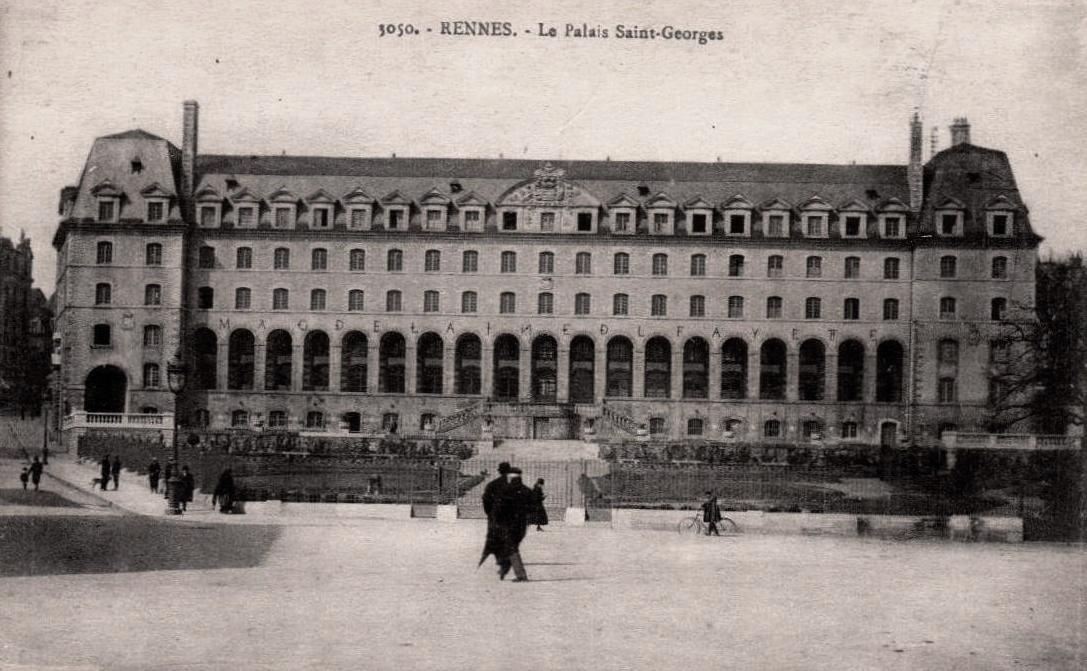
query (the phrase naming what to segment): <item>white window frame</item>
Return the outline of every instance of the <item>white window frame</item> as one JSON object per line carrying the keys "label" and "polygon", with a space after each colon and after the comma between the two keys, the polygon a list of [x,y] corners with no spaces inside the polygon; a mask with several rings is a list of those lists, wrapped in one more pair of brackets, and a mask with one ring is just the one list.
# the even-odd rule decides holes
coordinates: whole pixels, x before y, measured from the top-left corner
{"label": "white window frame", "polygon": [[[234,205],[234,227],[237,229],[257,229],[259,221],[259,206],[255,203],[243,203]],[[252,215],[251,224],[247,225],[243,224],[241,220],[241,214],[243,210],[248,210],[252,211]]]}
{"label": "white window frame", "polygon": [[[844,239],[865,239],[867,235],[868,214],[864,212],[854,211],[844,211],[839,216],[839,220],[840,236]],[[854,235],[847,234],[847,221],[852,218],[859,219],[858,233]]]}
{"label": "white window frame", "polygon": [[[410,211],[407,205],[390,204],[383,206],[383,229],[386,231],[392,231],[405,232],[409,229],[410,221]],[[402,226],[395,228],[389,228],[392,213],[398,211],[402,213]]]}
{"label": "white window frame", "polygon": [[[723,218],[722,227],[726,237],[750,237],[751,233],[752,211],[747,209],[733,208],[728,208],[723,211]],[[744,217],[744,229],[742,233],[735,233],[731,232],[731,217],[737,215]],[[785,227],[787,232],[787,222]]]}
{"label": "white window frame", "polygon": [[[818,211],[814,212],[807,212],[802,215],[802,221],[803,237],[815,239],[824,239],[829,237],[829,212],[823,211]],[[820,235],[813,235],[810,232],[810,225],[811,219],[819,218],[822,222]]]}
{"label": "white window frame", "polygon": [[[687,222],[687,235],[695,237],[708,237],[712,235],[714,227],[714,223],[713,210],[708,208],[693,208],[685,211]],[[693,232],[693,217],[697,215],[704,215],[706,218],[706,229],[702,232]]]}
{"label": "white window frame", "polygon": [[[222,203],[215,201],[198,201],[196,205],[196,215],[198,228],[209,229],[220,228],[222,219]],[[205,208],[212,208],[214,212],[212,219],[212,223],[206,226],[203,221],[203,212]]]}
{"label": "white window frame", "polygon": [[[448,205],[428,205],[423,208],[423,229],[427,231],[436,231],[443,232],[447,230],[448,224]],[[438,212],[438,217],[436,223],[431,222],[430,217],[432,212]]]}
{"label": "white window frame", "polygon": [[[309,228],[312,230],[332,230],[334,223],[334,212],[332,204],[315,204],[310,206],[310,215]],[[323,210],[326,214],[326,218],[327,226],[317,226],[317,213]]]}
{"label": "white window frame", "polygon": [[[554,209],[546,209],[535,212],[533,224],[535,230],[541,233],[557,233],[561,232],[561,227],[563,222],[562,213]],[[545,215],[551,215],[552,220],[550,229],[544,229],[544,221]]]}
{"label": "white window frame", "polygon": [[[146,219],[147,223],[164,223],[168,221],[169,213],[169,201],[165,198],[145,198],[146,208]],[[154,220],[150,218],[150,208],[152,204],[159,204],[162,208],[162,217]]]}
{"label": "white window frame", "polygon": [[[101,223],[115,223],[119,221],[120,207],[120,198],[116,196],[98,196],[96,199],[95,221]],[[112,204],[112,216],[107,220],[99,218],[100,210],[100,205],[104,203],[108,203]]]}
{"label": "white window frame", "polygon": [[[1011,238],[1014,234],[1014,223],[1015,221],[1014,212],[1010,210],[991,210],[986,212],[987,232],[989,237],[998,238]],[[996,216],[1007,216],[1006,232],[1003,234],[996,234],[994,231],[994,220]]]}
{"label": "white window frame", "polygon": [[[904,239],[906,236],[906,217],[904,213],[898,212],[889,212],[879,214],[879,225],[881,237],[887,239]],[[888,233],[887,227],[890,219],[899,219],[899,229],[898,234],[893,236]]]}
{"label": "white window frame", "polygon": [[[611,209],[610,216],[610,221],[611,233],[617,235],[633,235],[637,228],[637,212],[635,208],[631,207],[616,207]],[[617,230],[618,217],[622,214],[629,216],[629,220],[627,230]]]}
{"label": "white window frame", "polygon": [[[272,207],[272,227],[277,230],[294,230],[297,224],[297,207],[295,204],[283,203],[274,203]],[[278,212],[282,210],[288,211],[288,224],[286,228],[278,226]]]}
{"label": "white window frame", "polygon": [[[647,210],[648,231],[650,235],[659,236],[670,236],[674,235],[674,226],[675,220],[673,207],[652,207]],[[663,228],[660,232],[655,230],[657,214],[663,214],[665,217],[663,224]]]}
{"label": "white window frame", "polygon": [[[460,220],[462,231],[469,232],[483,232],[485,224],[485,214],[484,207],[480,206],[463,206],[460,211]],[[477,213],[479,216],[477,222],[469,222],[467,216],[469,212]]]}
{"label": "white window frame", "polygon": [[[350,230],[370,230],[372,225],[372,205],[368,204],[355,204],[346,206],[346,227]],[[355,219],[354,212],[361,212],[362,214],[360,225],[356,226],[354,222]]]}
{"label": "white window frame", "polygon": [[[936,235],[940,237],[952,237],[957,238],[963,236],[964,214],[963,210],[951,209],[942,209],[935,212]],[[955,230],[951,233],[944,233],[943,228],[943,220],[945,215],[954,215],[956,218]]]}
{"label": "white window frame", "polygon": [[[520,208],[512,207],[503,207],[498,209],[497,222],[497,229],[499,233],[509,234],[520,232],[523,224],[523,217]],[[513,213],[515,220],[515,226],[511,229],[505,229],[505,223],[506,213]]]}
{"label": "white window frame", "polygon": [[[790,211],[782,209],[771,209],[763,212],[761,217],[763,228],[763,236],[767,238],[780,238],[785,239],[790,237]],[[770,219],[773,216],[780,216],[783,218],[782,225],[782,231],[780,235],[770,235],[769,229]]]}
{"label": "white window frame", "polygon": [[[572,234],[588,235],[596,233],[598,228],[598,208],[581,207],[568,210],[568,216],[560,216],[561,222],[559,227],[565,232]],[[590,227],[588,231],[579,230],[579,219],[582,214],[590,214]]]}

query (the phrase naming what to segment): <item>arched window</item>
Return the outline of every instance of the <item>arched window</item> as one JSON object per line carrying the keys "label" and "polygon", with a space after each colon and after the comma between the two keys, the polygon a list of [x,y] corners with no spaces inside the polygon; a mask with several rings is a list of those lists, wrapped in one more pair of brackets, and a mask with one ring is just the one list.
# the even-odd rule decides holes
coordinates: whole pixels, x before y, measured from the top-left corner
{"label": "arched window", "polygon": [[887,321],[894,321],[899,319],[899,302],[897,299],[889,298],[884,300],[883,305],[883,319]]}
{"label": "arched window", "polygon": [[683,383],[682,394],[683,398],[708,398],[709,378],[708,374],[709,364],[709,346],[703,338],[694,337],[687,340],[683,349]]}
{"label": "arched window", "polygon": [[705,297],[700,295],[694,295],[689,298],[689,316],[693,318],[705,317]]}
{"label": "arched window", "polygon": [[402,309],[402,293],[398,290],[389,290],[386,294],[386,312],[400,312]]}
{"label": "arched window", "polygon": [[813,339],[808,339],[800,345],[798,362],[799,368],[799,383],[798,394],[800,400],[819,401],[825,398],[825,347],[821,341]]}
{"label": "arched window", "polygon": [[591,259],[591,254],[587,252],[580,252],[576,254],[575,261],[575,274],[587,275],[592,274]]}
{"label": "arched window", "polygon": [[645,368],[644,395],[648,398],[669,398],[671,390],[671,345],[668,340],[662,337],[655,337],[647,341],[645,347]]}
{"label": "arched window", "polygon": [[902,346],[897,341],[890,340],[882,342],[877,349],[876,368],[876,402],[900,402],[902,397],[903,368],[904,354]]}
{"label": "arched window", "polygon": [[443,368],[444,344],[440,336],[432,332],[423,334],[416,343],[416,387],[415,392],[419,394],[443,394]]}
{"label": "arched window", "polygon": [[520,356],[520,344],[516,337],[508,334],[502,334],[495,339],[493,349],[493,396],[499,400],[516,400],[519,396]]}
{"label": "arched window", "polygon": [[865,354],[864,346],[856,340],[851,339],[841,343],[838,348],[838,379],[837,400],[844,402],[852,402],[863,401],[864,358]]}
{"label": "arched window", "polygon": [[266,341],[265,354],[266,359],[265,368],[265,389],[273,391],[282,390],[290,390],[292,385],[292,367],[293,345],[291,336],[286,330],[275,330],[268,334]]}
{"label": "arched window", "polygon": [[346,392],[362,393],[367,391],[368,363],[368,340],[366,335],[357,331],[351,331],[343,337],[341,345],[341,391]]}
{"label": "arched window", "polygon": [[273,263],[274,269],[278,270],[289,269],[290,267],[290,249],[281,247],[274,250],[273,257]]}
{"label": "arched window", "polygon": [[251,269],[252,265],[252,249],[248,247],[239,247],[236,251],[236,269]]}
{"label": "arched window", "polygon": [[285,288],[277,288],[273,290],[273,310],[285,310],[289,309],[289,291]]}
{"label": "arched window", "polygon": [[728,275],[731,277],[740,277],[744,275],[744,271],[745,259],[743,255],[734,254],[729,256],[728,267]]}
{"label": "arched window", "polygon": [[767,297],[766,310],[766,317],[769,319],[780,319],[783,315],[783,301],[781,297],[775,296]]}
{"label": "arched window", "polygon": [[991,299],[991,308],[990,319],[994,321],[1001,321],[1005,318],[1007,305],[1007,299],[1000,297]]}
{"label": "arched window", "polygon": [[379,392],[384,393],[405,393],[406,389],[406,341],[401,334],[394,332],[388,332],[382,336],[379,349]]}
{"label": "arched window", "polygon": [[[554,274],[554,254],[551,252],[540,252],[538,260],[538,270],[539,274],[549,275]],[[503,264],[505,264],[505,257],[503,257]]]}
{"label": "arched window", "polygon": [[516,252],[512,251],[503,251],[500,256],[500,272],[505,273],[517,273]]}
{"label": "arched window", "polygon": [[652,256],[652,274],[655,276],[666,276],[668,273],[668,258],[666,254],[662,253],[657,253]]}
{"label": "arched window", "polygon": [[613,274],[618,275],[625,275],[629,274],[629,254],[622,252],[614,254],[613,265]]}
{"label": "arched window", "polygon": [[849,279],[856,279],[860,277],[860,267],[861,261],[860,257],[851,256],[844,259],[844,278]]}
{"label": "arched window", "polygon": [[111,285],[108,283],[97,283],[95,291],[95,305],[106,305],[111,303]]}
{"label": "arched window", "polygon": [[435,313],[440,312],[440,293],[435,290],[428,290],[424,292],[423,311],[426,313]]}
{"label": "arched window", "polygon": [[775,278],[782,277],[784,273],[783,268],[784,257],[780,255],[772,255],[768,257],[767,264],[767,277]]}
{"label": "arched window", "polygon": [[628,315],[629,305],[629,296],[626,294],[621,293],[613,295],[613,315],[620,316]]}
{"label": "arched window", "polygon": [[162,331],[161,326],[155,325],[145,325],[143,332],[143,343],[144,347],[160,347],[162,343]]}
{"label": "arched window", "polygon": [[311,289],[310,310],[316,311],[325,310],[327,302],[327,294],[325,289]]}
{"label": "arched window", "polygon": [[216,256],[215,249],[210,246],[201,246],[198,251],[198,267],[202,269],[211,269],[215,268],[216,262]]}
{"label": "arched window", "polygon": [[730,338],[722,345],[721,389],[721,399],[742,399],[746,397],[748,356],[748,350],[746,342],[738,338]]}
{"label": "arched window", "polygon": [[190,345],[193,359],[192,376],[190,383],[195,390],[211,390],[217,388],[217,373],[218,345],[216,333],[204,327],[197,329],[193,334]]}
{"label": "arched window", "polygon": [[860,320],[860,303],[858,298],[845,298],[843,306],[843,320]]}
{"label": "arched window", "polygon": [[360,272],[365,271],[365,251],[362,249],[352,249],[349,254],[349,270],[356,272]]}
{"label": "arched window", "polygon": [[461,294],[462,301],[461,312],[467,314],[473,313],[477,312],[477,301],[478,303],[477,293],[473,291],[466,291]]}
{"label": "arched window", "polygon": [[96,263],[99,265],[107,265],[112,263],[112,257],[113,247],[111,242],[105,241],[101,241],[97,243],[96,254]]}
{"label": "arched window", "polygon": [[512,292],[502,292],[500,295],[500,314],[514,314],[516,311],[516,294]]}
{"label": "arched window", "polygon": [[691,256],[690,275],[693,276],[706,276],[706,256],[703,254],[695,254]]}
{"label": "arched window", "polygon": [[311,253],[311,270],[318,271],[327,270],[327,250],[322,248],[314,248]]}
{"label": "arched window", "polygon": [[592,403],[595,398],[595,343],[591,338],[582,335],[574,338],[570,343],[569,358],[569,400],[574,403]]}
{"label": "arched window", "polygon": [[365,307],[364,298],[364,291],[355,289],[348,292],[348,311],[364,311]]}
{"label": "arched window", "polygon": [[622,336],[613,337],[608,343],[606,351],[606,368],[605,395],[611,397],[632,397],[633,365],[633,346],[630,340]]}
{"label": "arched window", "polygon": [[482,348],[481,342],[478,336],[471,334],[461,336],[457,341],[454,360],[455,394],[481,394],[481,378]]}
{"label": "arched window", "polygon": [[231,390],[248,390],[254,388],[255,356],[255,337],[248,329],[237,329],[230,334],[228,341],[228,355],[227,388]]}
{"label": "arched window", "polygon": [[399,272],[403,270],[403,254],[402,250],[396,249],[390,249],[387,253],[387,272]]}
{"label": "arched window", "polygon": [[437,250],[429,250],[425,252],[424,261],[424,272],[439,272],[441,269],[441,253]]}
{"label": "arched window", "polygon": [[322,331],[309,331],[304,338],[303,347],[303,390],[325,391],[329,388],[330,356],[330,341],[328,335]]}
{"label": "arched window", "polygon": [[770,339],[763,343],[760,352],[760,399],[780,400],[785,398],[787,366],[786,355],[786,345],[779,339]]}
{"label": "arched window", "polygon": [[553,294],[549,292],[541,292],[538,296],[538,314],[553,314]]}
{"label": "arched window", "polygon": [[162,265],[162,245],[159,243],[150,243],[146,245],[145,256],[145,264],[148,266],[158,266]]}
{"label": "arched window", "polygon": [[474,273],[478,272],[478,252],[473,250],[468,250],[463,252],[462,257],[462,273]]}
{"label": "arched window", "polygon": [[818,256],[809,256],[806,260],[806,276],[810,278],[817,277],[821,277],[822,273],[822,258]]}
{"label": "arched window", "polygon": [[940,299],[939,310],[939,316],[941,320],[954,320],[957,316],[957,306],[956,299],[952,297],[944,297]]}
{"label": "arched window", "polygon": [[149,284],[145,286],[145,299],[144,304],[148,306],[156,306],[161,305],[161,285],[155,284]]}

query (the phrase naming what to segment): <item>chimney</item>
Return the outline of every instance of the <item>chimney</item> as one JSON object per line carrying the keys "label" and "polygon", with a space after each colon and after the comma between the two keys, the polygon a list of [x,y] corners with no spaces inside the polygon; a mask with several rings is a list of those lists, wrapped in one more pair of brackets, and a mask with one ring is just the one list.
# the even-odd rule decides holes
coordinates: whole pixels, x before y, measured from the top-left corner
{"label": "chimney", "polygon": [[193,100],[183,102],[183,128],[182,151],[182,196],[187,208],[191,203],[194,189],[195,171],[195,164],[197,152],[199,104]]}
{"label": "chimney", "polygon": [[951,142],[952,146],[970,143],[970,126],[966,117],[956,118],[950,128],[951,132]]}
{"label": "chimney", "polygon": [[907,176],[909,191],[910,208],[912,212],[920,212],[923,195],[922,138],[922,124],[916,111],[910,123],[910,152]]}
{"label": "chimney", "polygon": [[938,151],[939,147],[938,132],[938,127],[934,126],[931,130],[930,141],[930,157],[935,155]]}

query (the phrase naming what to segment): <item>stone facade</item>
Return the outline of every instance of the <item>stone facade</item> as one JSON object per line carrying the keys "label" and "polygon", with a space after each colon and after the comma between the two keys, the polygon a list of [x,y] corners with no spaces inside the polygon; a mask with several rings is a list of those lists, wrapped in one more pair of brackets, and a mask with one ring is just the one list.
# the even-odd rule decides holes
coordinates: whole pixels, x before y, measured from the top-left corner
{"label": "stone facade", "polygon": [[33,257],[28,237],[21,236],[17,244],[8,239],[0,236],[0,406],[7,405],[37,414],[49,369],[49,354],[51,347],[51,316],[48,303],[42,292],[32,286]]}
{"label": "stone facade", "polygon": [[[138,130],[96,140],[81,185],[67,189],[58,234],[58,330],[63,333],[63,388],[68,408],[135,412],[172,410],[164,363],[180,344],[191,369],[182,410],[182,423],[295,429],[417,432],[450,427],[450,437],[575,437],[587,430],[600,439],[630,439],[639,426],[660,437],[765,441],[924,442],[945,428],[983,428],[990,419],[991,342],[1002,320],[1029,311],[1034,295],[1035,236],[1003,153],[960,142],[920,164],[920,120],[911,123],[910,165],[862,166],[429,159],[340,159],[201,155],[196,152],[197,106],[186,104],[184,148]],[[442,422],[467,408],[464,423]]]}

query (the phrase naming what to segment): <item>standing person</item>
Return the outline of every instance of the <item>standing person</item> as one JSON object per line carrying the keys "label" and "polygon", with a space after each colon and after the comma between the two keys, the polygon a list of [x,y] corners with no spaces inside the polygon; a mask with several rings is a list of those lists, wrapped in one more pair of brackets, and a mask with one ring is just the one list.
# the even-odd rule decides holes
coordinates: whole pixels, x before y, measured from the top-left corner
{"label": "standing person", "polygon": [[110,478],[111,467],[109,455],[107,453],[102,459],[100,463],[100,478],[101,488],[104,492],[107,488]]}
{"label": "standing person", "polygon": [[542,526],[549,524],[549,518],[544,503],[547,496],[543,491],[544,479],[539,478],[536,482],[532,490],[533,498],[533,509],[529,523],[535,523],[537,531],[543,531]]}
{"label": "standing person", "polygon": [[703,522],[707,524],[706,536],[715,535],[720,536],[717,523],[723,518],[718,504],[716,495],[709,491],[705,492],[707,499],[702,505],[703,513]]}
{"label": "standing person", "polygon": [[35,456],[30,467],[30,475],[35,491],[39,491],[39,486],[43,470],[43,465],[39,460],[39,458]]}
{"label": "standing person", "polygon": [[169,484],[176,468],[176,466],[173,460],[168,460],[164,472],[164,497],[169,499]]}
{"label": "standing person", "polygon": [[[528,518],[533,506],[534,499],[532,491],[521,482],[521,468],[511,467],[509,471],[509,480],[496,507],[496,517],[503,543],[500,549],[505,558],[507,573],[511,566],[515,574],[515,582],[525,582],[528,578],[519,551],[519,547],[527,531]],[[505,573],[500,573],[500,578],[504,578]]]}
{"label": "standing person", "polygon": [[161,467],[156,457],[153,457],[148,467],[148,478],[151,492],[158,493],[158,485],[161,471]]}
{"label": "standing person", "polygon": [[119,455],[115,455],[111,467],[111,475],[114,485],[114,490],[117,490],[119,486],[119,478],[122,466]]}
{"label": "standing person", "polygon": [[511,465],[507,462],[501,462],[498,466],[498,476],[485,486],[482,496],[483,508],[488,520],[487,534],[483,551],[479,564],[483,563],[489,555],[494,554],[499,570],[500,578],[504,578],[509,569],[509,565],[504,560],[497,550],[500,545],[500,536],[495,513],[497,504],[508,483],[507,478]]}
{"label": "standing person", "polygon": [[192,474],[189,470],[188,466],[183,466],[181,473],[181,494],[180,498],[181,504],[181,508],[183,512],[187,510],[187,503],[192,501],[195,487],[194,482],[194,478]]}
{"label": "standing person", "polygon": [[235,494],[235,488],[231,468],[227,467],[221,474],[214,491],[212,500],[213,506],[218,502],[221,513],[231,513],[233,510],[233,506]]}
{"label": "standing person", "polygon": [[29,472],[27,468],[23,467],[20,477],[23,489],[26,490],[28,486],[29,476]]}

